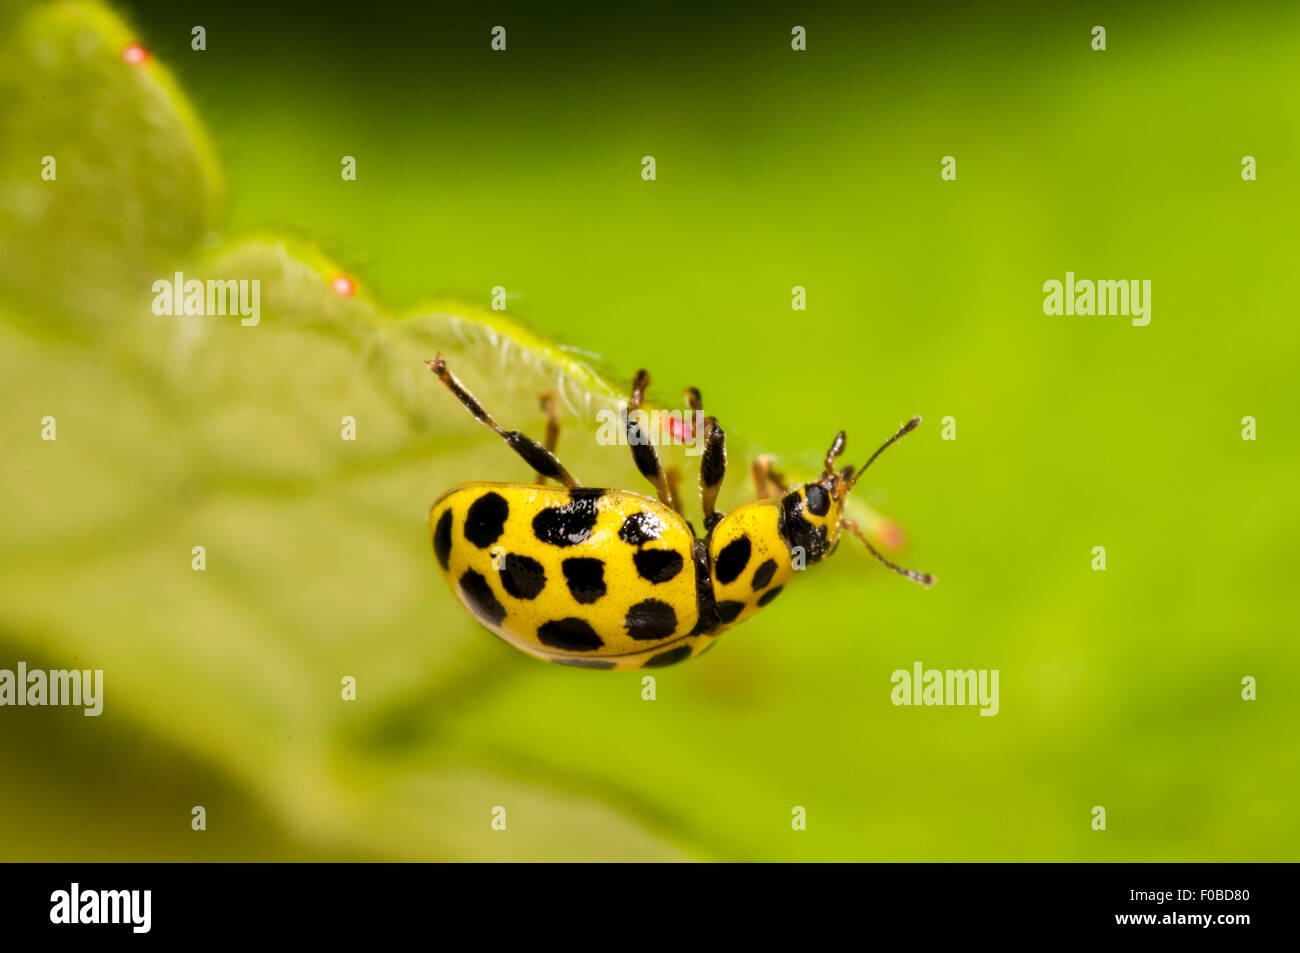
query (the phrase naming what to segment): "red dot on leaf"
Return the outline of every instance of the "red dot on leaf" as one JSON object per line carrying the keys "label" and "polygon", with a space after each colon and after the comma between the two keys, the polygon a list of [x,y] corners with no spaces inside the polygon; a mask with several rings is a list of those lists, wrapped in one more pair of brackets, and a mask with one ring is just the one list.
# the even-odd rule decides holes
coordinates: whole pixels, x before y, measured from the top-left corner
{"label": "red dot on leaf", "polygon": [[334,277],[331,283],[331,287],[334,292],[340,296],[347,297],[352,297],[355,293],[355,285],[351,278],[344,275],[339,275]]}
{"label": "red dot on leaf", "polygon": [[134,65],[138,65],[144,62],[148,57],[148,51],[141,45],[137,43],[132,43],[123,47],[121,54],[124,61],[129,64]]}

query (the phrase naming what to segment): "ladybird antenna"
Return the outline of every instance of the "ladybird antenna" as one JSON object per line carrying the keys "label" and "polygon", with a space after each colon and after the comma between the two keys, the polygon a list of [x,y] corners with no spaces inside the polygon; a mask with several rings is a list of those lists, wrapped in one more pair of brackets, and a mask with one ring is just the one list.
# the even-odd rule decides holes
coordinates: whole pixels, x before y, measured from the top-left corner
{"label": "ladybird antenna", "polygon": [[841,520],[841,527],[850,531],[861,541],[875,558],[886,567],[926,587],[932,586],[936,580],[932,574],[909,569],[901,567],[887,559],[874,548],[856,522],[849,520]]}
{"label": "ladybird antenna", "polygon": [[917,414],[909,420],[892,436],[883,444],[875,452],[864,465],[856,470],[849,486],[850,490],[861,476],[869,467],[886,449],[918,426],[921,422],[922,418]]}

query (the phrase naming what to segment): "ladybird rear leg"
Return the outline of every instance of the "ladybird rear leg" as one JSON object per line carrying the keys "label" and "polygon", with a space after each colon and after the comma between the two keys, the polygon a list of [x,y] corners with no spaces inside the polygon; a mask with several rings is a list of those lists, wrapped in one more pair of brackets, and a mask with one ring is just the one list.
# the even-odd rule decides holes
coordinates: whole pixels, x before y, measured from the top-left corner
{"label": "ladybird rear leg", "polygon": [[759,499],[780,497],[787,489],[785,476],[771,468],[774,457],[766,455],[760,455],[754,459],[751,465],[751,473],[755,486],[756,494]]}
{"label": "ladybird rear leg", "polygon": [[[546,425],[544,441],[544,449],[554,456],[557,448],[560,431],[560,421],[558,401],[554,392],[549,390],[544,390],[539,395],[539,405],[546,416]],[[543,486],[548,478],[539,471],[535,471],[535,479],[538,484]]]}
{"label": "ladybird rear leg", "polygon": [[540,476],[557,480],[570,488],[580,486],[579,482],[571,475],[550,450],[518,431],[506,431],[491,417],[477,400],[447,368],[445,360],[440,353],[433,360],[426,363],[444,386],[452,393],[473,416],[498,435]]}
{"label": "ladybird rear leg", "polygon": [[679,512],[681,508],[674,500],[671,488],[664,474],[657,451],[638,419],[634,419],[633,412],[641,409],[645,391],[651,381],[647,370],[641,369],[635,375],[624,421],[628,441],[635,463],[640,473],[654,485],[659,501]]}

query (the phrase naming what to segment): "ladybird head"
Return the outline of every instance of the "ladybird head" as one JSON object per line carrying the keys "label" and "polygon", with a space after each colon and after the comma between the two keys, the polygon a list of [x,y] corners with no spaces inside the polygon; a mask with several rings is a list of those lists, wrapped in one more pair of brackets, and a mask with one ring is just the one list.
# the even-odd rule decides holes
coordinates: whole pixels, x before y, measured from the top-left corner
{"label": "ladybird head", "polygon": [[806,564],[816,563],[832,552],[838,543],[841,527],[842,498],[838,498],[825,482],[820,480],[791,488],[781,498],[780,529],[793,554],[801,556]]}
{"label": "ladybird head", "polygon": [[926,586],[932,585],[935,579],[932,575],[902,568],[887,560],[876,551],[857,524],[843,515],[845,502],[861,476],[883,451],[919,425],[922,418],[915,416],[908,421],[875,452],[862,467],[856,470],[851,465],[836,471],[836,459],[844,452],[847,436],[843,430],[837,434],[825,457],[823,473],[818,480],[793,489],[782,498],[782,520],[785,534],[791,545],[802,545],[807,550],[809,563],[818,560],[832,552],[837,544],[841,530],[848,530],[858,537],[878,560],[891,569]]}

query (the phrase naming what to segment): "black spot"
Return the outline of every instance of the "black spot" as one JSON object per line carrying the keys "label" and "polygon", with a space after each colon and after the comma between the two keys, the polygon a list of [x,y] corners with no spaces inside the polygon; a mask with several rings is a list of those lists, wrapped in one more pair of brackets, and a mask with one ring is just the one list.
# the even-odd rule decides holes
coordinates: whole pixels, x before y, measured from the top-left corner
{"label": "black spot", "polygon": [[806,503],[809,511],[819,517],[828,515],[830,506],[830,497],[826,490],[818,484],[812,483],[805,486]]}
{"label": "black spot", "polygon": [[777,567],[776,559],[768,559],[755,570],[751,583],[752,591],[757,591],[767,586],[773,577]]}
{"label": "black spot", "polygon": [[779,529],[792,551],[797,547],[803,549],[806,566],[820,561],[826,554],[827,546],[827,530],[825,525],[814,527],[803,515],[803,503],[798,491],[792,491],[783,497],[781,503],[782,510],[779,525]]}
{"label": "black spot", "polygon": [[619,531],[619,538],[628,545],[639,546],[647,542],[658,540],[662,534],[663,524],[657,517],[650,513],[645,511],[635,513],[627,517]]}
{"label": "black spot", "polygon": [[476,500],[469,508],[464,527],[465,538],[481,549],[489,547],[501,536],[509,510],[506,500],[500,495],[494,492],[488,492]]}
{"label": "black spot", "polygon": [[719,620],[723,624],[731,624],[745,607],[744,603],[738,601],[727,600],[717,603],[717,612]]}
{"label": "black spot", "polygon": [[723,548],[719,554],[715,566],[715,572],[718,582],[726,584],[732,582],[738,578],[749,561],[751,554],[751,543],[747,536],[742,535]]}
{"label": "black spot", "polygon": [[783,590],[783,586],[777,586],[760,596],[756,603],[760,607],[765,607],[777,597]]}
{"label": "black spot", "polygon": [[459,583],[461,591],[469,603],[471,610],[478,616],[495,626],[499,626],[507,611],[496,598],[486,578],[470,568],[461,577]]}
{"label": "black spot", "polygon": [[439,564],[444,571],[448,570],[451,545],[452,513],[449,507],[442,514],[437,523],[433,539],[434,552]]}
{"label": "black spot", "polygon": [[598,659],[550,657],[549,660],[557,664],[574,667],[604,670],[614,669],[617,664],[612,660]]}
{"label": "black spot", "polygon": [[575,600],[582,604],[594,603],[606,594],[606,586],[603,576],[604,564],[600,559],[583,557],[567,558],[562,562],[562,570],[569,589]]}
{"label": "black spot", "polygon": [[567,547],[584,542],[591,534],[596,524],[598,513],[597,501],[604,491],[593,488],[572,488],[570,492],[570,501],[562,506],[546,508],[537,514],[532,521],[533,532],[543,542],[560,547]]}
{"label": "black spot", "polygon": [[549,621],[540,626],[537,631],[537,637],[542,644],[555,648],[570,651],[592,651],[603,647],[604,642],[588,623],[580,619],[570,617],[555,621]]}
{"label": "black spot", "polygon": [[630,608],[623,624],[631,638],[639,640],[654,640],[666,638],[674,633],[677,625],[676,615],[671,606],[664,602],[652,599],[646,599]]}
{"label": "black spot", "polygon": [[657,584],[666,582],[674,578],[683,568],[684,560],[678,552],[670,550],[640,550],[633,555],[633,560],[638,573],[643,578]]}
{"label": "black spot", "polygon": [[542,565],[530,557],[514,554],[507,554],[502,567],[499,571],[502,586],[507,593],[516,598],[528,600],[534,599],[544,588],[546,581],[545,573]]}
{"label": "black spot", "polygon": [[643,664],[642,668],[654,668],[670,666],[691,656],[693,648],[689,645],[682,645],[655,655]]}

